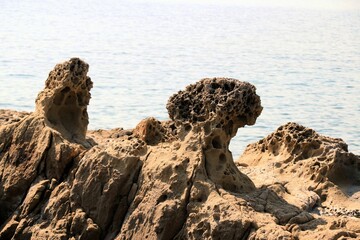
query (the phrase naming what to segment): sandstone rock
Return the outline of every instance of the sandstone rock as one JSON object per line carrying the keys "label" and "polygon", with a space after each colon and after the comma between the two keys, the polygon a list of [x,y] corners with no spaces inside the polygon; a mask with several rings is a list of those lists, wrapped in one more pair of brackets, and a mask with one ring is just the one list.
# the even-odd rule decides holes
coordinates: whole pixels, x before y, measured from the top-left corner
{"label": "sandstone rock", "polygon": [[[84,138],[87,125],[87,121],[84,121],[80,132],[76,131],[70,134],[70,126],[74,124],[72,117],[68,118],[69,115],[73,116],[77,114],[83,116],[87,115],[86,110],[87,101],[81,104],[85,106],[79,106],[79,99],[64,100],[61,104],[58,100],[63,89],[69,89],[70,93],[78,91],[86,96],[90,96],[89,91],[91,84],[90,79],[86,77],[88,66],[87,64],[78,59],[71,59],[70,61],[57,65],[54,71],[50,73],[44,90],[39,95],[36,101],[36,106],[37,110],[18,121],[12,124],[7,124],[0,127],[0,172],[0,204],[2,208],[0,215],[0,225],[4,223],[11,213],[15,211],[23,200],[25,195],[32,183],[42,179],[53,179],[62,180],[65,172],[70,166],[74,160],[88,145]],[[78,90],[80,83],[87,83],[85,90]],[[77,84],[71,85],[70,81],[76,82]],[[58,103],[63,106],[58,108]]]}
{"label": "sandstone rock", "polygon": [[237,165],[249,167],[239,167],[244,171],[259,185],[272,185],[275,183],[282,183],[283,190],[279,192],[285,199],[301,208],[309,210],[316,206],[336,207],[337,208],[345,207],[349,210],[354,211],[360,207],[357,195],[360,190],[360,157],[348,152],[346,143],[340,139],[336,139],[319,135],[314,130],[307,128],[295,123],[289,123],[278,128],[274,133],[254,144],[249,145],[239,160]]}
{"label": "sandstone rock", "polygon": [[260,114],[262,110],[259,97],[255,92],[255,87],[249,83],[245,82],[241,82],[235,79],[227,78],[207,78],[188,86],[185,91],[180,91],[169,99],[167,106],[170,118],[181,125],[185,123],[191,123],[206,122],[205,130],[207,132],[214,128],[223,129],[230,138],[236,135],[237,129],[246,125],[253,125]]}
{"label": "sandstone rock", "polygon": [[[360,157],[348,152],[346,143],[342,140],[319,135],[313,130],[295,123],[287,123],[265,138],[253,144],[248,145],[244,153],[237,162],[240,170],[248,175],[258,187],[266,187],[272,189],[289,203],[311,213],[320,213],[321,218],[317,216],[325,227],[313,226],[312,234],[315,238],[336,239],[341,236],[356,237],[357,228],[347,228],[339,226],[342,231],[334,232],[330,223],[332,216],[343,217],[343,225],[354,222],[360,227],[359,215],[357,213],[360,208],[360,202],[358,197],[360,193]],[[298,216],[287,223],[291,224],[295,219],[297,223],[305,223],[299,225],[302,230],[298,235],[305,237],[304,232],[305,226],[312,225],[307,216]]]}
{"label": "sandstone rock", "polygon": [[19,122],[22,119],[30,114],[29,112],[20,112],[12,110],[10,110],[0,109],[0,126],[2,126],[8,124]]}
{"label": "sandstone rock", "polygon": [[41,92],[39,94],[36,100],[36,113],[39,115],[44,116],[51,126],[69,138],[78,138],[82,140],[85,138],[88,122],[87,106],[91,97],[90,90],[93,84],[91,80],[87,75],[88,69],[89,68],[88,64],[77,58],[73,58],[68,61],[61,64],[57,64],[54,69],[49,74],[49,76],[45,83],[45,89]]}
{"label": "sandstone rock", "polygon": [[[221,224],[214,224],[215,229],[210,228],[211,222],[207,222],[207,218],[213,215],[213,211],[209,206],[216,207],[211,199],[217,196],[219,189],[224,188],[235,192],[246,193],[254,189],[253,182],[238,171],[232,160],[232,156],[228,149],[229,140],[235,135],[237,128],[246,124],[253,124],[261,109],[259,97],[255,93],[255,89],[252,85],[232,79],[205,79],[172,96],[169,100],[167,106],[170,117],[174,120],[175,124],[160,123],[153,119],[147,119],[143,121],[135,128],[134,133],[148,143],[153,144],[150,140],[163,144],[156,146],[148,146],[149,150],[139,177],[138,192],[129,211],[129,215],[125,219],[121,232],[117,239],[125,239],[146,237],[150,239],[197,238],[204,238],[226,236],[243,236],[251,224],[249,220],[243,221],[234,216],[223,216]],[[221,115],[220,111],[214,109],[209,113],[206,104],[215,100],[220,108],[222,103],[229,108],[235,108],[231,112]],[[206,91],[212,86],[219,95],[213,96]],[[246,95],[240,101],[235,98],[242,94]],[[228,96],[228,101],[219,102],[224,96]],[[193,112],[198,108],[198,104],[204,107],[197,112]],[[193,215],[199,216],[198,220],[192,219]],[[235,231],[227,232],[235,227],[239,227]],[[217,219],[221,220],[219,210]],[[232,104],[242,103],[238,107]],[[197,100],[191,103],[188,99]],[[195,226],[201,224],[201,229]],[[201,114],[205,119],[199,118]],[[218,203],[222,202],[220,197]]]}
{"label": "sandstone rock", "polygon": [[227,78],[214,78],[212,79],[204,79],[194,84],[187,87],[185,91],[180,91],[169,99],[167,106],[170,118],[180,125],[187,127],[197,132],[199,127],[203,135],[202,147],[204,150],[206,170],[210,179],[224,188],[234,192],[241,192],[254,190],[254,186],[250,180],[244,175],[240,173],[234,164],[231,152],[228,149],[231,138],[236,135],[238,128],[247,125],[253,125],[260,114],[262,110],[260,99],[256,94],[254,86],[249,83]]}
{"label": "sandstone rock", "polygon": [[[239,127],[254,124],[262,109],[259,97],[251,84],[228,78],[203,79],[172,96],[169,100],[167,106],[171,120],[162,122],[152,118],[143,119],[133,130],[118,129],[87,131],[88,119],[86,109],[90,96],[91,80],[86,75],[89,66],[79,59],[70,59],[50,72],[45,88],[38,96],[35,112],[0,123],[0,239],[310,239],[337,239],[342,237],[355,238],[360,236],[360,218],[347,212],[355,213],[357,195],[358,157],[347,152],[345,143],[341,140],[323,137],[308,129],[292,124],[283,127],[263,141],[249,146],[237,167],[228,148]],[[330,209],[331,205],[339,198],[342,208]],[[332,215],[341,215],[341,219]],[[12,116],[20,116],[12,112]]]}
{"label": "sandstone rock", "polygon": [[146,144],[151,145],[155,145],[161,142],[170,141],[170,140],[175,138],[177,133],[173,131],[176,129],[175,124],[169,121],[165,122],[161,122],[152,117],[143,120],[137,125],[133,131],[134,136],[135,136],[146,142]]}

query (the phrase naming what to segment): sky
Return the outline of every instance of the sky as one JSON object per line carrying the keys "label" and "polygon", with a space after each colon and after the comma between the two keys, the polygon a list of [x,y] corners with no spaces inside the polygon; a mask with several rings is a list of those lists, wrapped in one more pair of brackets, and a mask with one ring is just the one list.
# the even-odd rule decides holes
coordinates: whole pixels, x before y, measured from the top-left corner
{"label": "sky", "polygon": [[224,4],[237,5],[256,6],[261,6],[284,7],[298,8],[309,9],[323,9],[336,10],[345,9],[360,10],[360,0],[153,0],[151,1],[169,3],[169,2],[184,3],[201,3]]}

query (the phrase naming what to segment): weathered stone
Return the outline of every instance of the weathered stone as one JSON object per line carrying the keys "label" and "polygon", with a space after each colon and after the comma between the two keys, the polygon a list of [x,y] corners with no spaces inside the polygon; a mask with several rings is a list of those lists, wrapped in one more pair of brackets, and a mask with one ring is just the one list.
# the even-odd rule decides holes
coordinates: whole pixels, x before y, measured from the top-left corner
{"label": "weathered stone", "polygon": [[235,79],[227,78],[206,78],[194,84],[187,86],[185,90],[173,95],[169,100],[167,104],[167,108],[171,119],[180,124],[206,122],[205,130],[209,130],[215,128],[222,129],[231,137],[235,136],[238,128],[247,125],[253,125],[260,114],[262,110],[259,96],[255,92],[255,87],[249,83],[239,81]]}
{"label": "weathered stone", "polygon": [[288,123],[278,128],[274,133],[256,143],[249,145],[239,160],[237,165],[249,167],[239,167],[259,185],[273,185],[274,182],[283,183],[283,189],[277,193],[291,203],[305,210],[310,210],[319,205],[328,207],[345,208],[352,211],[356,211],[360,197],[360,157],[348,152],[346,143],[343,140],[324,136],[318,134],[313,130],[295,123]]}
{"label": "weathered stone", "polygon": [[75,58],[57,66],[49,75],[45,88],[39,95],[35,112],[24,114],[4,111],[4,117],[0,117],[0,239],[245,239],[319,239],[358,238],[360,233],[359,193],[359,157],[347,152],[346,144],[342,140],[323,137],[311,130],[293,123],[283,126],[265,139],[248,147],[237,167],[228,148],[239,127],[254,124],[262,109],[259,97],[251,84],[227,78],[203,79],[171,97],[167,105],[172,120],[160,122],[154,118],[148,118],[140,122],[134,130],[121,129],[87,131],[88,119],[86,109],[90,96],[91,80],[86,75],[89,65]]}
{"label": "weathered stone", "polygon": [[93,84],[91,80],[87,75],[88,69],[89,68],[88,64],[77,58],[73,58],[68,61],[61,64],[57,64],[54,69],[49,74],[49,76],[45,83],[45,89],[41,92],[39,94],[36,100],[36,113],[45,117],[48,123],[52,127],[68,137],[74,139],[84,140],[87,131],[88,119],[87,106],[91,97],[90,90],[92,88]]}

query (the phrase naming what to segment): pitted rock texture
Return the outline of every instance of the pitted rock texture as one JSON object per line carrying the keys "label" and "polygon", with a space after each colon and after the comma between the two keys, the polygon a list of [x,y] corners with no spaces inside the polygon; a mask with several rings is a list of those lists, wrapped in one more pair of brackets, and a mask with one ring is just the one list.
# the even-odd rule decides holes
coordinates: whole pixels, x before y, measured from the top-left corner
{"label": "pitted rock texture", "polygon": [[228,148],[232,137],[236,135],[238,128],[248,125],[253,125],[260,114],[262,110],[260,98],[256,93],[256,88],[249,83],[229,78],[207,78],[186,87],[186,89],[175,94],[168,100],[167,107],[170,118],[180,125],[187,126],[194,131],[201,131],[203,135],[203,141],[202,148],[206,163],[206,168],[209,178],[220,186],[230,191],[237,192],[247,192],[255,189],[254,185],[249,178],[240,172],[235,165],[233,161],[232,155]]}
{"label": "pitted rock texture", "polygon": [[[76,122],[73,130],[63,124],[62,112],[87,109],[80,106],[78,97],[70,97],[68,104],[59,100],[60,105],[53,104],[58,95],[62,98],[61,91],[72,76],[81,75],[84,81],[87,63],[72,59],[59,67],[59,76],[66,84],[49,84],[39,96],[37,110],[17,122],[0,125],[0,239],[194,239],[321,239],[360,238],[360,218],[343,215],[339,218],[315,211],[320,202],[317,193],[300,195],[296,192],[287,191],[284,181],[260,185],[257,177],[253,182],[245,173],[253,174],[242,162],[241,173],[234,164],[228,145],[237,128],[230,131],[227,126],[235,113],[223,111],[221,118],[213,115],[203,121],[159,121],[154,118],[145,119],[133,130],[116,129],[88,131],[86,136],[80,135],[84,130],[82,122]],[[234,126],[254,123],[261,107],[259,101],[241,101],[237,109],[254,109],[252,121],[240,119]],[[340,139],[337,146],[329,144],[329,151],[323,151],[321,156],[330,160],[334,157],[331,146],[337,148],[335,156],[348,156]],[[227,82],[243,86],[230,93],[234,95],[255,88],[232,79]],[[300,135],[291,134],[294,144],[289,149],[302,142]],[[278,138],[278,146],[285,146],[286,130],[282,139]],[[77,95],[79,89],[71,83],[73,93],[64,98]],[[295,158],[287,160],[287,164],[304,161]],[[302,156],[301,148],[306,149],[306,144],[294,152]],[[288,178],[305,179],[291,173]],[[335,175],[329,171],[324,178],[330,178]],[[225,119],[227,124],[219,124],[218,119]],[[332,180],[335,188],[341,182]],[[249,96],[258,97],[253,90]],[[269,151],[268,162],[273,160]],[[270,166],[264,171],[271,172]],[[225,85],[227,80],[220,80]],[[311,174],[305,174],[311,179]],[[54,110],[48,111],[53,106]]]}
{"label": "pitted rock texture", "polygon": [[289,202],[303,209],[311,211],[312,210],[318,211],[323,214],[336,215],[343,215],[360,217],[360,157],[348,152],[346,143],[342,139],[328,137],[317,134],[314,130],[307,128],[296,123],[287,123],[279,128],[273,133],[256,143],[249,145],[237,163],[240,169],[248,175],[259,186],[264,185],[268,185],[277,192]]}
{"label": "pitted rock texture", "polygon": [[[69,88],[71,93],[75,87],[80,87],[73,82],[75,77],[84,83],[89,82],[89,78],[85,77],[88,69],[88,65],[78,59],[72,59],[62,64],[58,64],[52,72],[50,72],[45,88],[39,95],[36,101],[36,111],[28,114],[20,114],[24,117],[11,124],[5,124],[0,126],[0,202],[1,209],[0,214],[0,225],[19,207],[31,185],[39,181],[46,179],[50,179],[62,180],[68,169],[79,155],[89,144],[85,139],[85,134],[87,122],[82,125],[79,129],[74,129],[78,126],[69,115],[74,115],[86,113],[86,106],[77,109],[79,101],[73,98],[68,99],[61,103],[59,108],[56,104],[62,90]],[[61,126],[70,126],[76,133],[80,133],[77,143],[75,142],[73,136]],[[88,88],[83,91],[85,95],[89,96]]]}
{"label": "pitted rock texture", "polygon": [[19,122],[22,119],[30,114],[29,112],[19,112],[12,110],[4,109],[0,109],[0,126],[2,126],[8,124]]}
{"label": "pitted rock texture", "polygon": [[155,145],[161,142],[171,141],[171,140],[176,138],[176,129],[175,124],[170,121],[162,122],[159,121],[152,117],[143,120],[137,125],[133,131],[134,135],[136,136],[150,145]]}
{"label": "pitted rock texture", "polygon": [[88,124],[88,119],[87,106],[91,97],[90,90],[92,88],[93,84],[91,80],[87,75],[89,65],[78,58],[73,58],[68,61],[56,65],[54,69],[49,74],[49,76],[45,83],[45,89],[41,92],[39,94],[36,100],[36,112],[44,116],[48,120],[52,127],[71,138],[77,138],[84,141]]}
{"label": "pitted rock texture", "polygon": [[260,98],[256,93],[254,86],[246,82],[242,82],[235,79],[227,78],[205,78],[194,84],[187,86],[185,90],[173,95],[168,101],[167,106],[170,118],[181,124],[190,123],[207,122],[210,126],[207,128],[213,128],[213,127],[225,129],[228,134],[232,137],[236,135],[237,128],[247,125],[253,125],[260,114],[262,110]]}

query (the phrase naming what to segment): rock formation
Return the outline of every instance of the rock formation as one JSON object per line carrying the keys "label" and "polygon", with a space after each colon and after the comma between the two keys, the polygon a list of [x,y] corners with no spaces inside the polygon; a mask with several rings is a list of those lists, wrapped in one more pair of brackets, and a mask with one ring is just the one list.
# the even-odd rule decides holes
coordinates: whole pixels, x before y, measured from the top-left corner
{"label": "rock formation", "polygon": [[290,203],[294,204],[302,209],[310,211],[315,207],[325,213],[360,217],[360,157],[348,152],[346,143],[340,139],[336,139],[319,135],[313,130],[295,123],[288,123],[283,126],[281,126],[272,134],[256,143],[249,145],[237,163],[241,170],[247,174],[258,186],[275,184],[279,194]]}
{"label": "rock formation", "polygon": [[[133,130],[121,129],[87,131],[88,118],[86,108],[90,98],[91,80],[87,77],[88,65],[79,59],[74,58],[55,67],[50,73],[44,89],[37,98],[35,112],[20,115],[10,111],[3,111],[0,123],[0,239],[305,239],[310,236],[316,239],[337,239],[341,237],[355,238],[360,236],[360,220],[357,214],[358,204],[359,157],[347,152],[345,143],[340,140],[323,137],[310,130],[294,124],[287,125],[260,142],[249,146],[247,150],[236,166],[228,148],[231,138],[235,136],[239,127],[254,124],[262,109],[259,98],[253,85],[233,79],[225,78],[204,79],[171,96],[167,105],[171,120],[162,122],[152,118],[143,119]],[[331,206],[340,194],[342,202],[337,207],[345,207],[346,211],[330,212]],[[336,219],[332,214],[342,215]]]}
{"label": "rock formation", "polygon": [[348,152],[346,143],[342,140],[320,135],[313,130],[295,123],[287,123],[265,138],[253,144],[248,145],[242,156],[236,163],[241,171],[251,178],[258,188],[270,188],[289,203],[312,214],[316,219],[292,228],[298,237],[320,239],[360,238],[360,157]]}
{"label": "rock formation", "polygon": [[90,96],[90,90],[92,87],[92,80],[87,76],[88,68],[89,68],[88,64],[76,58],[74,58],[69,61],[62,64],[58,64],[49,74],[49,76],[45,83],[45,89],[41,92],[39,94],[36,100],[36,114],[44,117],[48,124],[53,128],[57,130],[67,137],[77,140],[84,140],[86,134],[88,122],[87,105],[89,104]]}
{"label": "rock formation", "polygon": [[13,123],[18,122],[26,116],[30,114],[31,113],[25,112],[20,112],[12,110],[8,110],[0,109],[0,126],[7,124],[9,124]]}
{"label": "rock formation", "polygon": [[180,127],[184,125],[184,131],[187,128],[193,132],[202,132],[202,148],[205,159],[206,171],[210,179],[215,183],[233,192],[241,192],[254,190],[254,186],[250,180],[244,175],[239,172],[234,163],[231,153],[228,148],[232,137],[236,135],[238,128],[247,125],[253,125],[260,114],[262,110],[259,97],[255,92],[255,87],[251,84],[233,79],[225,78],[216,78],[212,79],[204,79],[194,84],[187,87],[185,91],[180,91],[169,99],[167,106],[170,118]]}
{"label": "rock formation", "polygon": [[[15,123],[2,126],[0,132],[0,154],[1,164],[0,187],[0,204],[2,207],[0,215],[0,224],[2,224],[19,206],[23,201],[31,185],[40,182],[44,184],[43,179],[61,181],[66,173],[68,168],[79,154],[85,150],[84,146],[76,142],[79,138],[85,146],[85,135],[87,124],[87,117],[86,106],[88,102],[89,91],[91,87],[91,80],[85,76],[88,70],[88,65],[79,59],[70,59],[72,60],[56,66],[47,79],[45,88],[39,95],[36,101],[36,111]],[[81,125],[75,121],[80,114]],[[79,100],[84,94],[84,100]]]}

